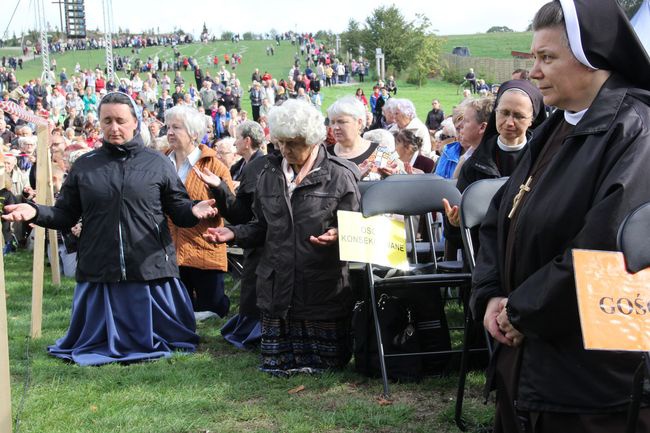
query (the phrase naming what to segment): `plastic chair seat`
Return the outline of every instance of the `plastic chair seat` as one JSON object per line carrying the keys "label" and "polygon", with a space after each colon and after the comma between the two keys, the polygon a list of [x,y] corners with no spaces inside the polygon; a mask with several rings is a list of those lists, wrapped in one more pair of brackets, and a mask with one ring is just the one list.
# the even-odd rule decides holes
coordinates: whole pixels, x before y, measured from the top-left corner
{"label": "plastic chair seat", "polygon": [[437,263],[438,267],[438,271],[442,273],[459,273],[463,272],[464,267],[464,263],[461,261],[440,261]]}

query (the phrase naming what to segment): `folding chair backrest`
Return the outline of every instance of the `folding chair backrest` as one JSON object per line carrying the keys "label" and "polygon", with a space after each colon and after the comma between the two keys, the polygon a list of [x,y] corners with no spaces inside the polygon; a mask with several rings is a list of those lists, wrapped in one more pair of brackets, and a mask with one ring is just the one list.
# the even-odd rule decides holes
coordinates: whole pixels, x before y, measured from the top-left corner
{"label": "folding chair backrest", "polygon": [[444,179],[435,178],[430,175],[394,175],[369,187],[362,195],[361,206],[363,215],[367,217],[385,213],[401,214],[406,216],[421,215],[431,212],[438,212],[443,210],[442,199],[446,197],[453,206],[459,204],[461,196],[454,183]]}
{"label": "folding chair backrest", "polygon": [[642,205],[630,213],[621,224],[619,228],[617,243],[619,249],[624,253],[627,270],[630,272],[635,273],[650,266],[650,202]]}
{"label": "folding chair backrest", "polygon": [[362,181],[358,182],[358,187],[361,195],[363,196],[363,195],[368,188],[375,184],[379,182],[380,181]]}
{"label": "folding chair backrest", "polygon": [[486,215],[492,200],[497,191],[504,185],[508,178],[504,178],[480,180],[469,185],[463,193],[460,205],[460,214],[461,234],[463,242],[465,255],[471,272],[475,265],[475,253],[470,230],[481,225]]}

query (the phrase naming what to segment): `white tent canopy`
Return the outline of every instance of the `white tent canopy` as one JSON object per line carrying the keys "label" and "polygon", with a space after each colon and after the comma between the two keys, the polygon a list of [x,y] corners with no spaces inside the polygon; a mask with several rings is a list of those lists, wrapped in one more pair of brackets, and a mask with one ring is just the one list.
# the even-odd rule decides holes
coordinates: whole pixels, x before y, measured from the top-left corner
{"label": "white tent canopy", "polygon": [[646,50],[646,52],[650,54],[650,0],[644,0],[644,1],[635,16],[630,20],[640,40],[644,46]]}

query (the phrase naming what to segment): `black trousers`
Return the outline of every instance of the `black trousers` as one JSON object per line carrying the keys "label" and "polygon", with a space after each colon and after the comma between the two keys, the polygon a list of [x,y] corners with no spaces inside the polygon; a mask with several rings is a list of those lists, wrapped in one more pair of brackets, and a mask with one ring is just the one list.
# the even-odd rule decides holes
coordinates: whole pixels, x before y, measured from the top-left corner
{"label": "black trousers", "polygon": [[187,290],[192,301],[194,311],[213,311],[221,317],[225,317],[228,313],[230,305],[230,300],[224,292],[224,272],[217,270],[206,270],[183,266],[179,266],[180,278]]}
{"label": "black trousers", "polygon": [[252,110],[253,120],[257,122],[259,120],[260,114],[260,106],[258,105],[252,105]]}

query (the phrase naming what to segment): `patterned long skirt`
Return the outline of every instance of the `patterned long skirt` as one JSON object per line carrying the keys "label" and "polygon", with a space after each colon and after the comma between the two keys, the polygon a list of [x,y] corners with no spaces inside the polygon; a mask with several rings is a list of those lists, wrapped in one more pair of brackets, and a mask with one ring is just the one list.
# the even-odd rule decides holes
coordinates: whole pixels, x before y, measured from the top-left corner
{"label": "patterned long skirt", "polygon": [[351,322],[350,317],[333,321],[285,319],[271,317],[262,314],[262,335],[261,348],[262,364],[259,370],[280,376],[287,376],[297,373],[318,373],[330,369],[342,369],[349,363],[351,356],[351,347],[350,330]]}

